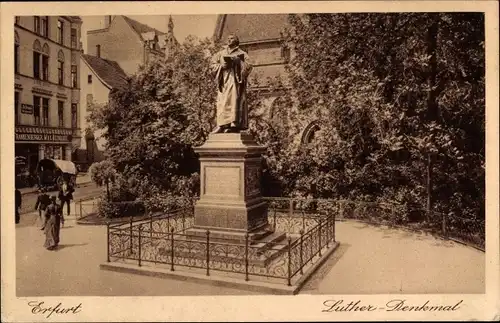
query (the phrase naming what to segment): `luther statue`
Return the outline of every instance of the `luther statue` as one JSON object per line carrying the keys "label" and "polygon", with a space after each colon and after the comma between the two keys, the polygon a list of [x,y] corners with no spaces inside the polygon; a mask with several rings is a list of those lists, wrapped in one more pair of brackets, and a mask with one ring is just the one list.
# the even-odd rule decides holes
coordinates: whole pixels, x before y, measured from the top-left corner
{"label": "luther statue", "polygon": [[211,70],[215,78],[217,89],[217,104],[216,115],[217,126],[212,133],[231,132],[237,132],[248,129],[248,111],[246,97],[247,78],[252,69],[249,59],[248,54],[239,48],[239,40],[237,36],[229,34],[227,42],[227,47],[216,54],[212,57]]}

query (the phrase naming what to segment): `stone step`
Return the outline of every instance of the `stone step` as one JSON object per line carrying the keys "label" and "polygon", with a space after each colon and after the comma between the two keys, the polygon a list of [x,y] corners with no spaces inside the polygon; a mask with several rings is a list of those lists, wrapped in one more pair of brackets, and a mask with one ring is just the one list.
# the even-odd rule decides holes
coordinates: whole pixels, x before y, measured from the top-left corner
{"label": "stone step", "polygon": [[[285,238],[283,234],[276,234],[269,238],[269,242],[260,244],[257,251],[252,251],[255,247],[253,245],[249,251],[249,264],[258,266],[265,267],[275,259],[287,251],[288,245],[284,243],[278,244],[278,241],[282,240]],[[228,246],[227,253],[221,252],[215,256],[212,252],[210,255],[211,260],[222,262],[234,263],[235,260],[240,261],[243,265],[245,262],[245,250],[243,246],[239,245],[232,245],[239,248],[231,248],[230,244],[219,244],[216,245],[220,247]],[[190,241],[183,240],[182,242],[178,241],[178,243],[175,247],[174,253],[175,257],[179,257],[203,260],[206,260],[206,250],[199,244],[200,240],[190,240],[193,242],[197,242],[198,248],[188,249],[185,243]],[[171,248],[166,247],[155,251],[163,256],[170,257],[171,253]],[[145,248],[156,248],[156,244],[145,246]]]}
{"label": "stone step", "polygon": [[273,233],[267,235],[262,238],[255,241],[251,244],[252,247],[257,248],[258,248],[258,250],[262,252],[271,248],[276,245],[276,244],[281,242],[286,238],[286,234],[283,232],[271,232]]}

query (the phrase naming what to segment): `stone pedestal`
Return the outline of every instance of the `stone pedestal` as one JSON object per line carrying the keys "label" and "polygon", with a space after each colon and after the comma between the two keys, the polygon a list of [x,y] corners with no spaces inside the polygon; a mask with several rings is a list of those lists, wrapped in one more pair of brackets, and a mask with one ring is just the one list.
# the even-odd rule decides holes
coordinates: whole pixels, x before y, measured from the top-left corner
{"label": "stone pedestal", "polygon": [[236,242],[244,242],[247,233],[253,242],[272,233],[268,225],[267,214],[267,204],[261,194],[260,184],[261,172],[261,155],[266,148],[258,145],[250,134],[244,132],[240,133],[229,133],[211,134],[205,144],[194,149],[199,155],[201,168],[200,177],[201,185],[200,198],[195,207],[194,227],[188,230],[189,234],[206,237],[206,231],[210,229],[210,239],[230,239]]}

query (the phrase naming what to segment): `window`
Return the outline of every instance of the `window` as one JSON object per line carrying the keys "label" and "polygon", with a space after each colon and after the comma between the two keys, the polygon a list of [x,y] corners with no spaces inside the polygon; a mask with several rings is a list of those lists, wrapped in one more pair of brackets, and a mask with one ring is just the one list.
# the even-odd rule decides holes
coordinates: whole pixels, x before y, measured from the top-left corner
{"label": "window", "polygon": [[49,99],[47,98],[42,98],[42,110],[43,108],[42,115],[42,125],[45,126],[49,126]]}
{"label": "window", "polygon": [[38,52],[33,52],[33,77],[36,79],[40,79],[40,64],[41,54]]}
{"label": "window", "polygon": [[41,19],[41,35],[45,37],[48,37],[48,16],[42,16]]}
{"label": "window", "polygon": [[75,88],[79,87],[78,86],[77,69],[77,66],[72,64],[71,69],[72,87]]}
{"label": "window", "polygon": [[59,85],[63,85],[64,83],[64,62],[59,61],[58,64],[58,83]]}
{"label": "window", "polygon": [[63,126],[64,128],[64,102],[62,101],[58,101],[58,119],[59,121],[58,126],[62,128]]}
{"label": "window", "polygon": [[42,55],[42,78],[44,81],[48,81],[49,79],[49,56],[47,55]]}
{"label": "window", "polygon": [[90,73],[88,76],[88,84],[92,84],[92,76]]}
{"label": "window", "polygon": [[35,33],[40,34],[40,16],[34,16],[34,31]]}
{"label": "window", "polygon": [[15,34],[14,57],[14,58],[15,67],[14,65],[16,75],[18,72],[19,74],[19,38],[17,32]]}
{"label": "window", "polygon": [[57,40],[62,46],[64,43],[64,23],[60,20],[58,20],[57,27],[58,32],[57,36]]}
{"label": "window", "polygon": [[77,30],[75,28],[71,28],[71,47],[73,48],[77,48]]}
{"label": "window", "polygon": [[41,97],[37,96],[33,96],[34,115],[34,124],[36,125],[40,125],[40,105]]}
{"label": "window", "polygon": [[15,124],[17,125],[19,122],[19,92],[15,92],[15,103],[14,101],[15,108],[14,106],[15,112]]}
{"label": "window", "polygon": [[77,111],[77,104],[73,104],[75,103],[71,104],[71,122],[72,128],[78,128]]}
{"label": "window", "polygon": [[316,136],[316,134],[320,129],[320,128],[317,123],[318,122],[313,122],[309,124],[305,129],[302,136],[301,143],[306,145],[311,144],[314,140]]}

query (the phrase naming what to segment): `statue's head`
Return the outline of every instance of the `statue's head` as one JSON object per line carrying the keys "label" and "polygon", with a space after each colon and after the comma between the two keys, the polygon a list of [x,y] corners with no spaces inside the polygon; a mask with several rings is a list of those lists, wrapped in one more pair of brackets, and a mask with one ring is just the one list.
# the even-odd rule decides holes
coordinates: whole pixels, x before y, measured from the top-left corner
{"label": "statue's head", "polygon": [[239,46],[239,38],[234,34],[229,34],[227,38],[227,45],[230,47],[234,47]]}

